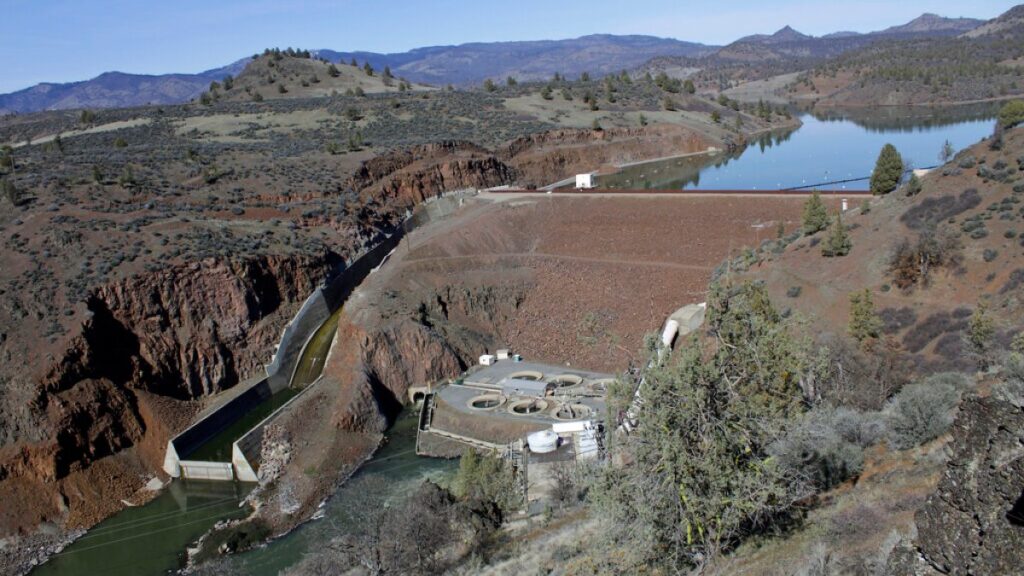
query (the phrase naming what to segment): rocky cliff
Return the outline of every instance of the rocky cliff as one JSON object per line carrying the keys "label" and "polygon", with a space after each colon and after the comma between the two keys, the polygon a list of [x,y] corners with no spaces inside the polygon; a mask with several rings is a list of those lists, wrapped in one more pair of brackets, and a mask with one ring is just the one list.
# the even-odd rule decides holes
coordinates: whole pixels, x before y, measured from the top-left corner
{"label": "rocky cliff", "polygon": [[916,515],[918,532],[916,543],[921,562],[909,555],[895,555],[891,569],[906,574],[930,573],[930,567],[945,574],[1004,574],[1019,573],[1024,559],[1024,412],[1010,403],[993,398],[974,397],[965,401],[953,429],[949,463],[936,491]]}
{"label": "rocky cliff", "polygon": [[[157,470],[168,436],[184,426],[197,407],[189,402],[219,392],[258,372],[271,355],[281,331],[297,305],[341,259],[330,252],[317,257],[262,256],[232,260],[206,260],[137,275],[96,289],[88,299],[89,313],[68,340],[65,352],[40,369],[34,398],[5,423],[15,429],[35,426],[34,434],[0,448],[0,501],[21,503],[17,506],[4,506],[0,529],[4,535],[29,529],[42,520],[72,526],[93,522],[116,507],[116,503],[137,488],[110,481],[103,470],[92,466],[100,460],[143,444],[147,449],[132,451],[129,460],[141,461],[128,467]],[[94,493],[87,496],[66,489],[85,478],[91,481]]]}
{"label": "rocky cliff", "polygon": [[355,172],[348,182],[349,187],[362,193],[363,197],[372,197],[384,203],[408,208],[445,191],[474,187],[479,188],[495,186],[508,183],[514,180],[515,172],[485,149],[472,143],[457,141],[444,141],[387,153],[367,161]]}

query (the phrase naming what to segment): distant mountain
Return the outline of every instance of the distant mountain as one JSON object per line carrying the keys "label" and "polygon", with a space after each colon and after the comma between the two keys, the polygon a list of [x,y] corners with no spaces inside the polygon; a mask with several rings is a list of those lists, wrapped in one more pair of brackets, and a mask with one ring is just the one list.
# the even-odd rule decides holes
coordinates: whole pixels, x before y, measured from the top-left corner
{"label": "distant mountain", "polygon": [[872,34],[881,35],[927,34],[931,35],[942,34],[957,35],[973,29],[984,23],[984,20],[968,18],[947,18],[931,13],[926,13],[903,25],[891,27]]}
{"label": "distant mountain", "polygon": [[546,79],[557,73],[572,77],[584,72],[601,75],[634,68],[657,56],[677,56],[698,57],[712,53],[717,47],[671,39],[646,36],[591,35],[569,40],[479,43],[421,48],[401,53],[386,54],[366,52],[340,52],[319,49],[315,54],[332,61],[349,61],[353,58],[360,62],[368,61],[376,68],[390,67],[393,74],[418,82],[442,85],[450,83],[463,85],[477,83],[489,78],[497,80],[512,76],[520,80],[535,80]]}
{"label": "distant mountain", "polygon": [[206,90],[212,81],[221,81],[225,76],[236,74],[243,70],[249,59],[243,59],[223,67],[209,70],[196,74],[179,74],[145,75],[116,72],[106,72],[90,80],[68,83],[42,83],[26,89],[0,96],[0,113],[22,113],[45,110],[84,108],[107,108],[126,107],[149,104],[170,104],[186,102]]}

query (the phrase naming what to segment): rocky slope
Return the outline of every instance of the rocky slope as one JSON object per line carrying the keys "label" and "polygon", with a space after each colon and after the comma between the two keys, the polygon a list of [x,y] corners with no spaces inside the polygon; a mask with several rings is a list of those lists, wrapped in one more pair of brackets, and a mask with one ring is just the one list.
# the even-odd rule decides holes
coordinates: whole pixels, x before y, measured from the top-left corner
{"label": "rocky slope", "polygon": [[[1008,574],[1018,570],[1024,543],[1024,487],[1020,479],[1024,476],[1024,416],[1021,409],[1005,401],[990,397],[969,399],[963,405],[952,432],[949,463],[936,491],[916,515],[918,534],[916,541],[920,557],[936,570],[945,574]],[[889,568],[908,574],[925,572],[913,556],[902,554],[894,558]]]}

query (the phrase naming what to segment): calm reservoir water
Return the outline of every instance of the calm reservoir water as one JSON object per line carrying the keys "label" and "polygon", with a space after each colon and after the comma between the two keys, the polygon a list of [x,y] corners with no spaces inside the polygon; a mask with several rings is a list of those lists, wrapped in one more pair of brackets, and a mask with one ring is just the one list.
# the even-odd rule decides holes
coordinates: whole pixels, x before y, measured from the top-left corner
{"label": "calm reservoir water", "polygon": [[[614,175],[598,177],[597,183],[600,188],[723,189],[783,189],[870,176],[881,147],[890,142],[913,167],[922,168],[936,165],[941,147],[947,139],[959,150],[991,134],[994,126],[990,110],[965,109],[961,118],[944,110],[940,119],[923,114],[916,118],[888,117],[854,121],[848,117],[820,118],[807,113],[800,117],[804,126],[785,134],[767,134],[753,142],[736,156],[720,155],[711,159],[704,156],[684,158],[631,166]],[[829,189],[867,190],[867,180],[822,186]]]}
{"label": "calm reservoir water", "polygon": [[[913,117],[896,110],[884,110],[885,116],[827,118],[808,114],[802,116],[803,126],[787,134],[766,135],[736,155],[669,160],[630,167],[613,176],[598,178],[599,187],[722,189],[779,189],[868,176],[883,144],[892,143],[916,168],[937,165],[939,151],[947,139],[959,150],[992,133],[993,109],[916,110]],[[50,561],[33,571],[32,576],[110,575],[159,576],[179,567],[186,548],[218,520],[245,514],[238,504],[251,487],[243,484],[175,481],[154,501],[142,507],[127,509],[103,522]],[[348,504],[360,499],[361,478],[380,478],[395,498],[414,490],[425,479],[443,480],[451,475],[456,463],[414,456],[416,419],[409,410],[388,432],[389,443],[346,484],[338,490],[324,508],[325,519],[307,524],[259,549],[231,557],[226,561],[240,573],[271,576],[300,561],[306,552],[323,545],[333,535],[352,526],[345,513]],[[300,368],[300,386],[313,380],[322,367],[322,348],[330,343],[331,326],[323,331]],[[866,181],[827,186],[832,189],[866,190]]]}

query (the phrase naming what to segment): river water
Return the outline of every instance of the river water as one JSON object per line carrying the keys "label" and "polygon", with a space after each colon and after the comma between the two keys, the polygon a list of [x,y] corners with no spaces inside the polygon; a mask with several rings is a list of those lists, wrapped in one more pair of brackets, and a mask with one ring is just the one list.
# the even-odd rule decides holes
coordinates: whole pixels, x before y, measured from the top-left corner
{"label": "river water", "polygon": [[[905,159],[918,167],[935,165],[943,143],[948,139],[958,150],[992,133],[994,110],[990,107],[953,110],[915,110],[913,114],[887,108],[883,115],[802,115],[803,126],[791,133],[766,135],[733,156],[695,157],[642,164],[597,180],[602,187],[722,189],[779,189],[869,175],[882,144],[894,143]],[[112,576],[157,576],[180,567],[185,549],[219,519],[239,517],[247,512],[238,505],[252,487],[243,484],[175,481],[147,506],[126,509],[96,526],[78,541],[32,572],[32,576],[65,576],[102,574]],[[260,549],[233,556],[227,562],[240,573],[271,576],[301,560],[306,551],[320,547],[333,535],[350,527],[344,510],[359,497],[359,477],[380,477],[396,497],[408,493],[427,478],[442,481],[453,473],[456,463],[414,456],[416,419],[410,410],[388,431],[388,443],[345,485],[325,505],[323,520],[311,522]],[[333,316],[329,326],[319,332],[298,370],[299,387],[315,379],[321,369],[337,318]],[[868,188],[865,181],[827,187],[860,190]]]}
{"label": "river water", "polygon": [[[613,175],[597,177],[597,185],[602,188],[729,190],[777,190],[866,177],[870,175],[882,145],[892,143],[911,167],[924,168],[939,164],[939,153],[946,139],[958,150],[991,135],[994,125],[992,107],[970,107],[959,111],[946,109],[929,114],[917,110],[915,115],[896,116],[894,111],[887,109],[885,115],[856,118],[837,114],[827,115],[802,114],[802,127],[787,133],[764,134],[735,155],[720,154],[716,157],[694,156],[632,166]],[[867,190],[869,184],[865,180],[820,186],[829,189]]]}

